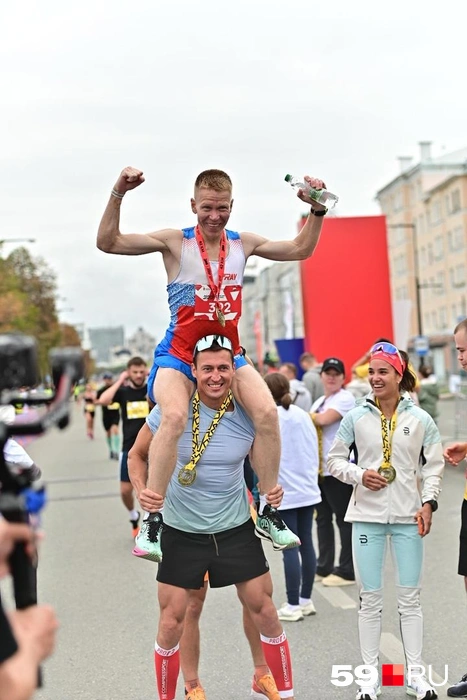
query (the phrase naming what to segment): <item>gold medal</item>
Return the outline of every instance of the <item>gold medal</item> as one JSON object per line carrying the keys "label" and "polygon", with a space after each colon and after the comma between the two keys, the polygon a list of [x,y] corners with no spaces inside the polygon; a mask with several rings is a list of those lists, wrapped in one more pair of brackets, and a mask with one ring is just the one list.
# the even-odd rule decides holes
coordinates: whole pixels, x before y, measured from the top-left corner
{"label": "gold medal", "polygon": [[179,483],[183,486],[190,486],[195,480],[197,475],[195,466],[190,463],[179,470],[178,479]]}
{"label": "gold medal", "polygon": [[391,483],[395,480],[396,476],[396,471],[395,469],[392,465],[384,463],[378,470],[378,473],[385,478],[388,483]]}
{"label": "gold medal", "polygon": [[225,323],[226,323],[225,317],[222,311],[218,306],[216,309],[216,313],[217,319],[221,326],[225,327]]}

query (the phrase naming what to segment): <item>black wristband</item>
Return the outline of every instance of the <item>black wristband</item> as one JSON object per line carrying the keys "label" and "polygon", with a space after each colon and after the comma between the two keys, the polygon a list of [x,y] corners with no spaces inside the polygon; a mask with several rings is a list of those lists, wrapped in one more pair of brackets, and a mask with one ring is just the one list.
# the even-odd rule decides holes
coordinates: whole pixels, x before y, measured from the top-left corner
{"label": "black wristband", "polygon": [[428,504],[431,506],[432,510],[432,512],[434,512],[438,509],[438,505],[437,501],[433,500],[428,500],[423,503],[423,506],[427,504]]}
{"label": "black wristband", "polygon": [[317,217],[322,217],[326,215],[328,211],[328,209],[326,208],[322,210],[316,210],[311,207],[310,209],[310,213]]}

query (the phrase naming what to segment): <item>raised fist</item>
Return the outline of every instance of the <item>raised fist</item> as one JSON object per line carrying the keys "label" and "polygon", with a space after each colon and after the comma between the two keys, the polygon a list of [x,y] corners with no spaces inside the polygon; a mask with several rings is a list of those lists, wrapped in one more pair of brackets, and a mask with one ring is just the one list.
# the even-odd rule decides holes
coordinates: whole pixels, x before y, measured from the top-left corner
{"label": "raised fist", "polygon": [[145,180],[143,172],[135,168],[131,167],[125,167],[122,171],[114,187],[116,191],[122,194],[135,188],[142,184]]}

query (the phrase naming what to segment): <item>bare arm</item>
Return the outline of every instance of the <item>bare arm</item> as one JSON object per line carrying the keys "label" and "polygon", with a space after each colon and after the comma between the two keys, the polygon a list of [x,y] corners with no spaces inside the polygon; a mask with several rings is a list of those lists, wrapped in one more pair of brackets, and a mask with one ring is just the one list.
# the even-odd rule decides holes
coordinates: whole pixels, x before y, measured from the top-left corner
{"label": "bare arm", "polygon": [[321,413],[313,413],[312,416],[313,423],[318,426],[323,426],[330,425],[338,421],[342,420],[342,416],[339,412],[331,408]]}
{"label": "bare arm", "polygon": [[[100,223],[97,238],[97,247],[104,252],[125,255],[138,255],[155,252],[172,252],[171,242],[181,237],[181,232],[173,229],[166,229],[147,234],[121,234],[120,229],[120,210],[123,199],[117,196],[111,195]],[[129,166],[122,171],[113,189],[117,193],[122,195],[140,185],[144,182],[143,172]]]}
{"label": "bare arm", "polygon": [[163,503],[163,497],[146,487],[148,470],[147,464],[150,446],[153,436],[149,427],[146,423],[140,430],[134,444],[129,453],[128,458],[128,468],[130,479],[139,501],[143,509],[150,512],[156,512],[162,509]]}
{"label": "bare arm", "polygon": [[[304,225],[294,240],[272,241],[253,233],[242,233],[241,236],[246,256],[255,255],[272,260],[282,261],[303,260],[311,256],[317,246],[323,223],[323,217],[317,217],[310,213]],[[303,201],[311,205],[314,210],[324,210],[324,206],[312,200],[304,191],[300,190],[297,196]],[[312,187],[318,189],[325,188],[324,181],[306,176],[304,180]]]}
{"label": "bare arm", "polygon": [[124,384],[125,380],[128,378],[128,374],[125,369],[120,375],[116,382],[103,392],[99,398],[95,400],[95,404],[98,405],[108,406],[113,402],[115,395],[120,387]]}

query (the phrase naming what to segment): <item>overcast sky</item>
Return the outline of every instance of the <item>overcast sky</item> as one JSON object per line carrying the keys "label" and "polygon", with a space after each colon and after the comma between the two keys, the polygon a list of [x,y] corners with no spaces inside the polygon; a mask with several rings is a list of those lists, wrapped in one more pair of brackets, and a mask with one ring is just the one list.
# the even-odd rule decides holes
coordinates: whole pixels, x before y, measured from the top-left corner
{"label": "overcast sky", "polygon": [[433,140],[433,156],[467,146],[465,26],[467,7],[463,2],[344,0],[313,2],[309,0],[138,0],[81,0],[77,2],[23,0],[0,4],[1,103],[0,238],[27,236],[38,239],[29,249],[45,257],[58,275],[63,320],[92,326],[124,324],[129,332],[141,325],[160,338],[168,322],[165,275],[160,255],[124,258],[104,254],[95,248],[96,231],[111,188],[123,166],[133,165],[145,171],[146,183],[123,200],[122,232],[149,232],[160,228],[189,226],[194,222],[189,206],[193,182],[199,171],[213,167],[228,171],[234,182],[235,209],[228,227],[280,239],[295,236],[297,219],[303,208],[283,179],[287,172],[320,176],[339,197],[338,216],[379,214],[374,193],[400,172],[396,156],[412,155],[418,163],[419,140]]}

